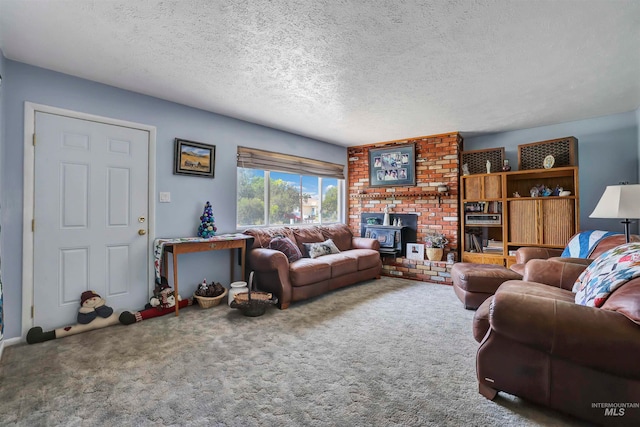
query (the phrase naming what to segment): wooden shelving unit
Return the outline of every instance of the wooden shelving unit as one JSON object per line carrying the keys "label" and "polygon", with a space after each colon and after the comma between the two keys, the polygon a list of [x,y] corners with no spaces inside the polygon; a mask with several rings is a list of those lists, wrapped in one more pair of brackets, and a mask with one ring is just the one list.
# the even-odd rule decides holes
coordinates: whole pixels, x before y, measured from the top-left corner
{"label": "wooden shelving unit", "polygon": [[[579,228],[579,202],[578,169],[575,165],[557,168],[516,171],[462,176],[460,197],[462,261],[479,263],[498,264],[509,266],[515,262],[515,257],[508,254],[523,246],[532,246],[552,248],[564,248],[572,236]],[[571,192],[570,196],[531,197],[530,190],[538,185],[544,185],[552,189],[558,186]],[[486,251],[483,242],[491,242],[492,249]],[[478,250],[478,245],[474,244],[474,240],[480,244],[482,251]],[[521,197],[514,196],[517,192]]]}

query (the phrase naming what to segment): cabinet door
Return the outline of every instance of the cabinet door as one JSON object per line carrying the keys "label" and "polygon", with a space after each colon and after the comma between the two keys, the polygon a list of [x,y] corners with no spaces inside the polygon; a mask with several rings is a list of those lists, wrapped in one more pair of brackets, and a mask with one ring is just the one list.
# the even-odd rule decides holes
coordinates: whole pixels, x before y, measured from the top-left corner
{"label": "cabinet door", "polygon": [[575,214],[575,203],[574,199],[554,198],[548,199],[526,199],[509,201],[509,242],[516,244],[544,245],[560,247],[564,247],[576,231],[574,218]]}
{"label": "cabinet door", "polygon": [[509,215],[509,242],[520,245],[525,244],[535,245],[539,243],[538,234],[536,200],[527,199],[515,200],[509,201],[508,209]]}
{"label": "cabinet door", "polygon": [[570,199],[542,199],[540,204],[541,208],[542,244],[558,246],[565,246],[576,232],[574,220],[575,206],[574,200]]}
{"label": "cabinet door", "polygon": [[464,198],[467,200],[502,199],[502,174],[490,174],[488,175],[484,175],[464,178]]}
{"label": "cabinet door", "polygon": [[501,181],[502,175],[488,175],[484,177],[484,197],[488,199],[495,199],[502,198],[502,186]]}

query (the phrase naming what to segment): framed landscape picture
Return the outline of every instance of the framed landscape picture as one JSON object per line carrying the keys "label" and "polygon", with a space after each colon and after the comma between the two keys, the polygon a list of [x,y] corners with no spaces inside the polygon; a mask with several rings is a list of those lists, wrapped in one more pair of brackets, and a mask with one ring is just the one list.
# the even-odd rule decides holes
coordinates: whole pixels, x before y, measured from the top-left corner
{"label": "framed landscape picture", "polygon": [[213,178],[215,166],[215,146],[176,138],[175,143],[174,170],[174,174],[198,176]]}
{"label": "framed landscape picture", "polygon": [[369,150],[369,178],[371,187],[394,186],[414,186],[416,182],[415,169],[415,143],[399,145],[389,148],[377,148]]}

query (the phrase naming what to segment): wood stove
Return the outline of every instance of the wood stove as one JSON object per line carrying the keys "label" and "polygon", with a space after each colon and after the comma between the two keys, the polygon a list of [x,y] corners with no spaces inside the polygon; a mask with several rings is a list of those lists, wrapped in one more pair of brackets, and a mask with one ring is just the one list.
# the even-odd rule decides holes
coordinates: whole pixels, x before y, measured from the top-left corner
{"label": "wood stove", "polygon": [[369,213],[362,214],[361,231],[361,236],[376,239],[380,242],[380,254],[398,257],[405,256],[406,248],[407,243],[416,243],[417,216],[414,214],[391,214],[390,219],[392,223],[397,219],[401,221],[402,226],[386,226],[382,225],[384,214],[373,214]]}

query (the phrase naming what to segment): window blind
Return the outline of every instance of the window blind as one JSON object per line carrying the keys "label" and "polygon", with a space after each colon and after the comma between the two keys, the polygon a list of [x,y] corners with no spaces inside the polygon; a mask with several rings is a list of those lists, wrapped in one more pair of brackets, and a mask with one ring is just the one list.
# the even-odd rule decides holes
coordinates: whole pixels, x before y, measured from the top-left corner
{"label": "window blind", "polygon": [[327,162],[301,157],[239,146],[237,157],[237,167],[275,171],[288,172],[303,175],[319,176],[344,179],[344,165]]}

